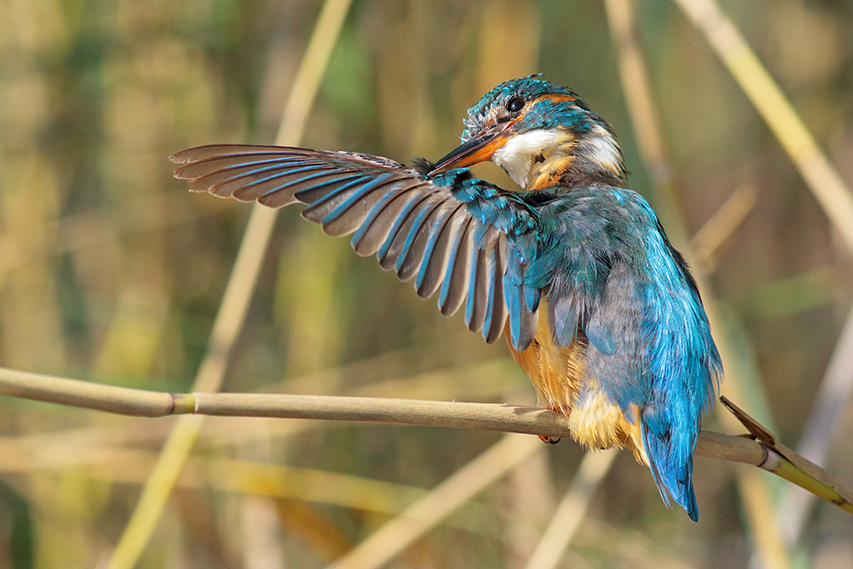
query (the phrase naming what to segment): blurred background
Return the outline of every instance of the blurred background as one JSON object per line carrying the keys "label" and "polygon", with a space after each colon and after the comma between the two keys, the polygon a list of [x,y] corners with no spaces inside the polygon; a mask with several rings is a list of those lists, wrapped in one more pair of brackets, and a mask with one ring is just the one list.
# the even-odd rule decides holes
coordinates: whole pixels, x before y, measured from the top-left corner
{"label": "blurred background", "polygon": [[[252,207],[189,192],[174,178],[166,155],[185,147],[214,142],[271,143],[321,7],[321,1],[223,0],[163,1],[4,0],[0,5],[0,366],[156,391],[190,391]],[[618,132],[633,187],[658,207],[677,247],[688,250],[716,312],[715,335],[733,348],[723,391],[772,428],[784,443],[795,448],[820,412],[815,406],[832,355],[853,352],[839,340],[853,300],[851,253],[769,129],[692,22],[671,2],[636,1],[633,24],[650,83],[664,159],[650,166],[627,104],[641,94],[620,79],[620,50],[603,3],[574,1],[354,0],[336,43],[300,145],[374,153],[407,163],[414,155],[436,159],[457,145],[465,110],[499,81],[536,72],[576,90]],[[496,433],[344,423],[221,419],[208,421],[138,567],[324,567],[501,438]],[[533,390],[502,344],[487,346],[456,317],[448,319],[369,259],[356,258],[346,240],[329,239],[294,210],[281,211],[247,318],[227,369],[223,390],[355,395],[536,404]],[[104,564],[122,532],[174,419],[134,419],[2,397],[0,404],[0,567],[92,567]],[[600,485],[560,567],[853,567],[853,517],[825,503],[804,511],[799,540],[789,545],[788,484],[759,472],[759,516],[744,506],[749,468],[697,457],[695,479],[701,523],[664,508],[648,472],[621,452]],[[853,3],[835,0],[763,0],[722,4],[844,179],[853,183]],[[584,454],[573,441],[543,448],[391,560],[390,567],[524,567]],[[847,481],[853,480],[853,455],[847,442],[853,423],[848,387],[853,371],[845,368],[831,400],[843,406],[812,435],[827,444],[820,463]],[[489,164],[476,172],[511,188],[510,180]],[[706,419],[705,427],[720,431],[720,409]]]}

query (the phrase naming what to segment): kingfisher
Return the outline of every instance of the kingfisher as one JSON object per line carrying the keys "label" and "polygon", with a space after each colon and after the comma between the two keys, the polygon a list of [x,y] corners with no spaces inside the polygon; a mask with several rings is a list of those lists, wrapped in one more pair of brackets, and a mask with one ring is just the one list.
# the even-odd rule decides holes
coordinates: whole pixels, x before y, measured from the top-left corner
{"label": "kingfisher", "polygon": [[[564,415],[575,440],[590,449],[629,448],[640,463],[648,466],[666,507],[674,500],[697,522],[698,512],[692,481],[693,457],[703,414],[711,408],[722,367],[696,283],[682,255],[671,245],[652,207],[637,193],[626,188],[627,172],[613,130],[571,90],[533,75],[504,82],[486,94],[469,110],[459,146],[435,163],[416,158],[411,168],[390,159],[359,153],[273,146],[211,145],[192,148],[171,155],[177,178],[189,180],[190,189],[278,208],[298,203],[306,206],[300,214],[332,236],[352,235],[351,244],[358,256],[376,255],[382,269],[394,271],[402,281],[412,280],[421,299],[437,294],[439,312],[448,316],[462,310],[466,326],[492,343],[503,334],[513,357],[534,385],[540,405]],[[488,160],[504,169],[519,188],[505,189],[473,175],[467,167]]]}

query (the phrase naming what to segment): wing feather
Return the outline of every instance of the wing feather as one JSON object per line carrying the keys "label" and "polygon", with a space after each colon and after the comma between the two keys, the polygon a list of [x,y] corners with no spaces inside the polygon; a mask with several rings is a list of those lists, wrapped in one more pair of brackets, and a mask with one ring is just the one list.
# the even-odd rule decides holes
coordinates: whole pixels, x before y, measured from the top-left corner
{"label": "wing feather", "polygon": [[447,200],[430,199],[425,201],[419,209],[417,217],[413,222],[403,245],[402,252],[395,265],[395,269],[400,279],[404,281],[411,280],[424,262],[426,247],[432,233],[436,231],[436,219],[440,225],[441,213],[447,207]]}
{"label": "wing feather", "polygon": [[468,266],[470,287],[467,293],[466,307],[464,320],[469,329],[473,332],[479,332],[483,327],[488,290],[487,283],[486,250],[475,248],[471,253]]}
{"label": "wing feather", "polygon": [[507,318],[507,312],[504,298],[503,283],[504,267],[503,269],[504,250],[501,244],[505,241],[501,237],[506,237],[501,234],[497,243],[489,249],[487,273],[489,287],[489,291],[483,329],[484,340],[488,343],[492,343],[499,338],[504,328]]}
{"label": "wing feather", "polygon": [[462,203],[443,210],[443,220],[438,227],[429,232],[429,240],[425,247],[425,260],[421,265],[415,284],[416,291],[421,298],[427,298],[433,295],[438,289],[446,273],[446,264],[450,249],[451,238],[454,232],[462,222],[466,213]]}
{"label": "wing feather", "polygon": [[[510,217],[532,215],[518,202],[506,197],[510,194],[459,169],[432,179],[389,159],[362,154],[270,146],[234,145],[210,145],[179,151],[169,158],[179,165],[174,176],[189,180],[191,191],[206,191],[218,196],[257,202],[270,207],[281,207],[296,203],[307,204],[301,216],[320,225],[327,234],[337,236],[352,234],[351,245],[358,255],[376,255],[383,270],[394,270],[402,281],[415,280],[416,292],[425,299],[439,292],[438,305],[442,314],[451,315],[465,305],[465,323],[471,331],[480,331],[489,343],[499,338],[509,318],[514,336],[513,343],[529,344],[536,326],[535,312],[513,308],[522,305],[520,287],[507,287],[508,254],[506,224],[495,227],[495,212],[515,208]],[[506,294],[516,295],[508,308]]]}
{"label": "wing feather", "polygon": [[455,234],[449,248],[450,253],[446,264],[446,275],[442,283],[439,295],[438,304],[441,314],[448,316],[456,313],[461,307],[465,300],[470,281],[467,267],[469,263],[468,259],[471,255],[472,243],[471,227],[474,221],[468,217],[464,223]]}
{"label": "wing feather", "polygon": [[369,213],[361,227],[356,231],[351,240],[352,245],[357,254],[363,256],[376,255],[388,238],[393,227],[401,212],[408,207],[410,202],[420,198],[420,193],[413,188],[403,186],[393,188],[383,194],[380,199]]}

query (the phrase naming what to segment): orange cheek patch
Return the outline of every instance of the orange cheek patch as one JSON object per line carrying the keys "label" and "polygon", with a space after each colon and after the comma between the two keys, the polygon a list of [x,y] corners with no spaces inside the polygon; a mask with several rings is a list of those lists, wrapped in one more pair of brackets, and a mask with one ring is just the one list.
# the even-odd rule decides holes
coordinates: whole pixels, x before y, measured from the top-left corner
{"label": "orange cheek patch", "polygon": [[566,94],[548,94],[540,97],[535,100],[546,100],[554,102],[573,102],[577,100],[576,97],[571,96]]}
{"label": "orange cheek patch", "polygon": [[557,184],[559,181],[559,173],[552,171],[550,172],[544,172],[532,178],[527,188],[527,191],[533,191],[542,190]]}
{"label": "orange cheek patch", "polygon": [[573,156],[567,156],[554,163],[554,161],[542,163],[542,166],[538,172],[534,172],[531,176],[530,183],[528,184],[527,191],[532,191],[541,190],[556,185],[560,183],[560,178],[571,166],[574,160]]}

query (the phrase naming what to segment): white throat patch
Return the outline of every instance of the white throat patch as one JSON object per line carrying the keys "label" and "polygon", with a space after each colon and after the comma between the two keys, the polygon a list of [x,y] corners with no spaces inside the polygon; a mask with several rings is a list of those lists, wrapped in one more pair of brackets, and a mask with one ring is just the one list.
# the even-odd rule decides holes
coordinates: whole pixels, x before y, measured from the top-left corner
{"label": "white throat patch", "polygon": [[492,161],[507,172],[516,184],[523,188],[527,185],[530,172],[535,157],[550,149],[560,145],[565,139],[565,135],[556,130],[537,129],[511,137],[506,143],[493,154]]}

